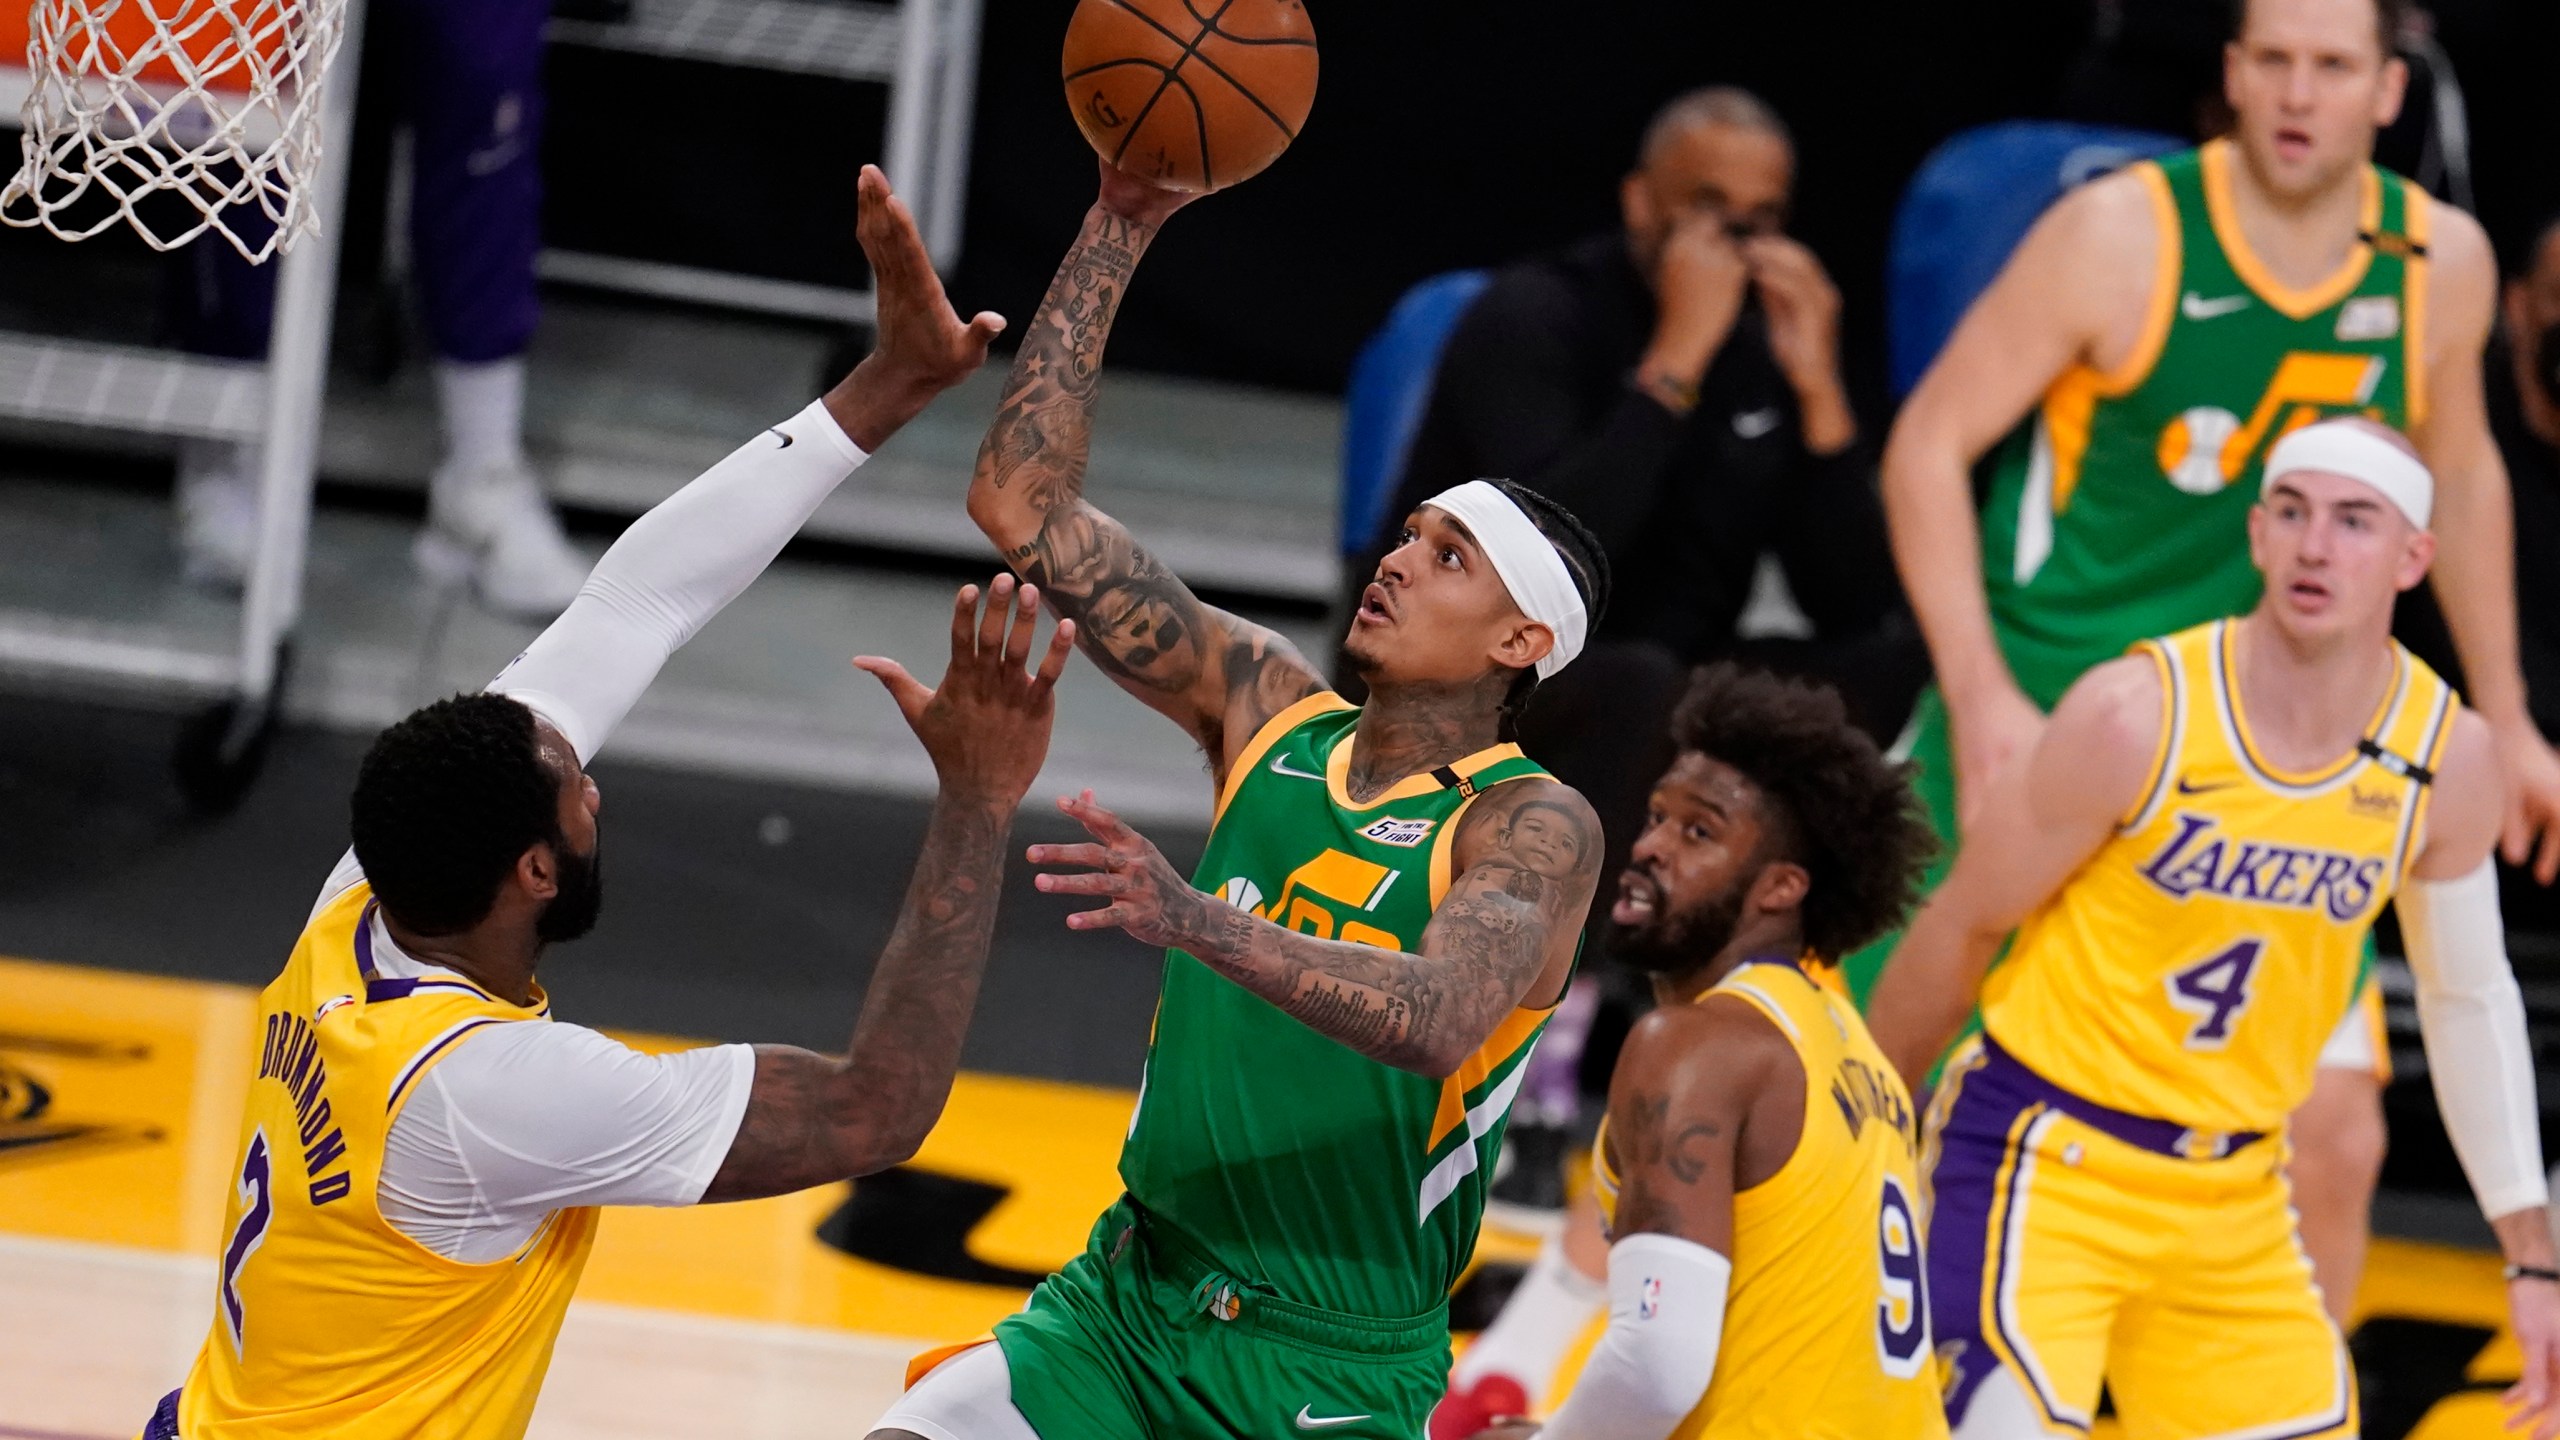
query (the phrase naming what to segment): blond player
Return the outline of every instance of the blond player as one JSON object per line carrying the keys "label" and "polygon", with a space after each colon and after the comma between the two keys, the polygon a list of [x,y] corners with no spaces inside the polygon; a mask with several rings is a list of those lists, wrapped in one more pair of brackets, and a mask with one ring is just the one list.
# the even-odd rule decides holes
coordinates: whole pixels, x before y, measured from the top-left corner
{"label": "blond player", "polygon": [[[2430,1060],[2450,1136],[2509,1260],[2509,1303],[2525,1371],[2507,1398],[2543,1437],[2560,1430],[2560,1308],[2521,999],[2506,960],[2489,857],[2505,803],[2490,728],[2388,635],[2395,595],[2422,581],[2434,556],[2434,480],[2404,439],[2374,422],[2350,417],[2307,425],[2273,447],[2247,528],[2265,594],[2251,613],[2144,643],[2075,683],[2023,762],[1994,779],[1950,875],[1895,950],[1870,1010],[1879,1043],[1907,1077],[1926,1071],[1980,997],[1985,1034],[1952,1058],[1931,1114],[1930,1287],[1956,1434],[1967,1439],[2085,1432],[2105,1383],[2129,1436],[2352,1436],[2359,1420],[2351,1366],[2296,1237],[2280,1132],[2309,1089],[2321,1047],[2356,983],[2363,935],[2379,908],[2398,897]],[[2013,928],[2015,945],[1986,988],[1984,969]]]}

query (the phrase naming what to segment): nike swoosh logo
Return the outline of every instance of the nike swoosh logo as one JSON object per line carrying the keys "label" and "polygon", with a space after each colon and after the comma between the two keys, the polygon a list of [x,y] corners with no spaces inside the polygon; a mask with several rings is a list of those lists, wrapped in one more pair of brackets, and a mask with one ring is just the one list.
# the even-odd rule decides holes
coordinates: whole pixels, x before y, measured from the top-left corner
{"label": "nike swoosh logo", "polygon": [[2182,795],[2198,795],[2232,788],[2241,782],[2235,781],[2219,782],[2200,786],[2193,784],[2186,776],[2181,776],[2176,785],[2177,792]]}
{"label": "nike swoosh logo", "polygon": [[2189,290],[2183,294],[2180,305],[2181,312],[2188,320],[2203,321],[2235,313],[2247,307],[2251,303],[2248,295],[2240,294],[2209,300]]}
{"label": "nike swoosh logo", "polygon": [[780,448],[788,448],[795,442],[795,437],[788,433],[781,430],[777,427],[771,427],[768,432],[777,435],[781,442]]}
{"label": "nike swoosh logo", "polygon": [[1313,1430],[1353,1423],[1373,1418],[1367,1414],[1320,1417],[1311,1414],[1311,1406],[1304,1406],[1295,1418],[1295,1425],[1302,1430]]}
{"label": "nike swoosh logo", "polygon": [[1753,411],[1738,413],[1732,417],[1731,425],[1734,432],[1739,438],[1754,439],[1767,435],[1778,427],[1782,417],[1777,408],[1771,407]]}
{"label": "nike swoosh logo", "polygon": [[1269,767],[1272,773],[1322,782],[1326,779],[1325,775],[1294,768],[1288,764],[1285,755],[1274,755]]}

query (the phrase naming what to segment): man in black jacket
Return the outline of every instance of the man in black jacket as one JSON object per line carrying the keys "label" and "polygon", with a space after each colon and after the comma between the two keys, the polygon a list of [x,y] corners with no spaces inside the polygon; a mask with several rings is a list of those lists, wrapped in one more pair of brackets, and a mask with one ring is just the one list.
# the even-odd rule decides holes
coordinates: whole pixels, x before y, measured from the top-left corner
{"label": "man in black jacket", "polygon": [[[1858,721],[1884,739],[1898,730],[1926,667],[1888,556],[1873,462],[1839,372],[1839,294],[1811,251],[1783,233],[1793,185],[1794,149],[1783,121],[1754,95],[1721,86],[1676,97],[1647,126],[1637,167],[1621,184],[1623,227],[1505,268],[1460,321],[1446,350],[1386,525],[1392,532],[1420,499],[1474,477],[1510,478],[1564,502],[1596,532],[1611,561],[1615,590],[1609,616],[1576,665],[1539,689],[1519,724],[1523,747],[1594,802],[1608,836],[1604,894],[1642,820],[1647,790],[1671,759],[1666,720],[1690,666],[1735,655],[1838,684]],[[1539,1123],[1564,1124],[1572,1109],[1572,1011],[1552,1026],[1512,1120],[1524,1173],[1497,1193],[1541,1208],[1558,1193],[1542,1152],[1562,1147]],[[1791,635],[1742,637],[1763,557],[1774,557],[1794,600]],[[1372,556],[1389,548],[1393,533],[1373,537]]]}

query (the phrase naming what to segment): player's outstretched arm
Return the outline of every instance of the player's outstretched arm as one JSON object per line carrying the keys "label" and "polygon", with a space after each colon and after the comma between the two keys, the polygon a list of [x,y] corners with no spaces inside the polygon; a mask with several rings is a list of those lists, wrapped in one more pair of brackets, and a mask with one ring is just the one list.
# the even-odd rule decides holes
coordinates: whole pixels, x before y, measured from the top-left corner
{"label": "player's outstretched arm", "polygon": [[1888,960],[1866,1009],[1879,1048],[1916,1092],[1974,1008],[1988,964],[2012,930],[2055,893],[2141,802],[2149,786],[2169,779],[2152,773],[2159,742],[2161,681],[2152,661],[2138,656],[2109,662],[2087,673],[2064,697],[2024,764],[2011,765],[1994,777],[1974,824],[1965,835],[1948,878],[1924,904]]}
{"label": "player's outstretched arm", "polygon": [[1103,195],[1091,209],[1021,343],[999,411],[981,447],[968,498],[969,513],[1017,574],[1042,586],[1054,610],[1081,621],[1084,651],[1128,692],[1182,726],[1208,753],[1222,785],[1227,765],[1269,718],[1325,686],[1320,674],[1279,634],[1205,604],[1116,520],[1083,500],[1083,486],[1104,348],[1131,275],[1165,219],[1190,198],[1130,179],[1103,165]]}
{"label": "player's outstretched arm", "polygon": [[[1316,937],[1280,926],[1192,887],[1150,842],[1086,794],[1059,804],[1092,832],[1096,843],[1031,846],[1031,862],[1086,872],[1039,875],[1038,887],[1049,892],[1103,897],[1111,903],[1068,917],[1074,928],[1120,927],[1143,942],[1182,949],[1318,1032],[1382,1063],[1440,1079],[1458,1070],[1546,975],[1560,976],[1578,941],[1601,865],[1601,834],[1597,816],[1577,792],[1549,779],[1524,779],[1493,787],[1469,806],[1453,843],[1463,868],[1425,929],[1418,954]],[[1532,807],[1544,812],[1534,839],[1512,822]]]}
{"label": "player's outstretched arm", "polygon": [[1980,814],[1992,775],[2031,746],[2042,717],[2013,677],[1996,643],[1982,576],[1982,544],[1970,471],[1977,461],[2016,426],[2056,378],[2075,364],[2115,359],[2136,344],[2135,327],[2153,298],[2150,201],[2137,176],[2122,174],[2092,183],[2060,200],[2039,222],[1967,313],[1900,413],[1885,448],[1881,482],[1891,547],[1951,714],[1960,816],[1968,828]]}
{"label": "player's outstretched arm", "polygon": [[2491,852],[2507,810],[2495,737],[2481,716],[2463,712],[2437,765],[2418,855],[2395,901],[2412,975],[2429,1068],[2448,1136],[2510,1266],[2535,1273],[2514,1274],[2508,1283],[2510,1319],[2524,1359],[2520,1381],[2506,1393],[2511,1428],[2529,1426],[2537,1440],[2560,1434],[2560,1278],[2550,1225],[2534,1065],[2522,998],[2508,959]]}
{"label": "player's outstretched arm", "polygon": [[1546,1426],[1557,1436],[1663,1437],[1696,1408],[1714,1377],[1732,1265],[1734,1196],[1741,1182],[1745,1134],[1764,1127],[1776,1133],[1753,1140],[1763,1150],[1791,1151],[1803,1121],[1804,1071],[1776,1027],[1742,1002],[1720,998],[1655,1011],[1631,1031],[1612,1080],[1606,1138],[1610,1161],[1620,1181],[1608,1268],[1609,1320],[1571,1393]]}
{"label": "player's outstretched arm", "polygon": [[951,664],[939,689],[928,689],[892,660],[866,656],[855,663],[881,679],[933,759],[940,783],[923,847],[890,939],[880,956],[846,1055],[821,1055],[787,1046],[758,1046],[748,1106],[726,1157],[704,1196],[706,1202],[770,1196],[872,1173],[910,1158],[941,1116],[989,953],[1006,847],[1017,805],[1045,758],[1053,713],[1052,691],[1073,641],[1073,621],[1061,622],[1035,672],[1026,672],[1037,616],[1037,591],[1005,576],[993,582],[981,615],[978,586],[963,587],[954,603]]}

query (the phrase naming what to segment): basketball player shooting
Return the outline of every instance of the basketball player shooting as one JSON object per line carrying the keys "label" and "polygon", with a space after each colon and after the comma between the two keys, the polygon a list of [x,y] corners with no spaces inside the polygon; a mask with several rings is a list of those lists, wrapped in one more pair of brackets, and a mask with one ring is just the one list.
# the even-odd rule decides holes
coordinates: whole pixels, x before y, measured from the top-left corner
{"label": "basketball player shooting", "polygon": [[976,371],[1001,320],[952,314],[906,210],[866,166],[858,231],[878,282],[876,351],[827,396],[737,450],[628,528],[563,615],[482,693],[435,702],[384,731],[363,759],[352,802],[353,849],[330,877],[283,972],[261,997],[264,1031],[233,1173],[214,1324],[183,1386],[162,1400],[147,1436],[513,1439],[524,1434],[603,1204],[671,1206],[774,1195],[875,1172],[909,1157],[941,1114],[988,955],[1010,821],[1048,746],[1052,694],[1075,628],[1061,623],[1036,674],[1028,673],[1037,593],[1008,576],[958,593],[950,670],[936,691],[875,656],[855,662],[882,680],[932,757],[941,783],[914,874],[845,1055],[741,1044],[651,1056],[551,1016],[535,971],[548,946],[582,936],[599,916],[599,790],[584,770],[675,648],[752,582],[827,495],[935,395]]}
{"label": "basketball player shooting", "polygon": [[1508,722],[1537,681],[1571,660],[1606,602],[1606,563],[1577,521],[1531,492],[1478,480],[1422,504],[1365,594],[1346,646],[1372,687],[1366,708],[1349,705],[1281,636],[1206,605],[1082,492],[1105,339],[1139,258],[1186,197],[1103,167],[1102,189],[1023,343],[969,493],[969,511],[1015,569],[1079,627],[1078,644],[1127,691],[1178,725],[1207,755],[1218,808],[1196,888],[1090,794],[1060,803],[1093,833],[1093,843],[1033,847],[1044,890],[1102,901],[1069,921],[1168,947],[1155,1033],[1120,1171],[1129,1193],[1098,1220],[1089,1245],[984,1343],[941,1361],[880,1421],[880,1440],[1117,1440],[1136,1435],[1420,1434],[1448,1371],[1447,1297],[1473,1250],[1492,1160],[1525,1057],[1569,979],[1600,862],[1600,829],[1589,805],[1504,742]]}

